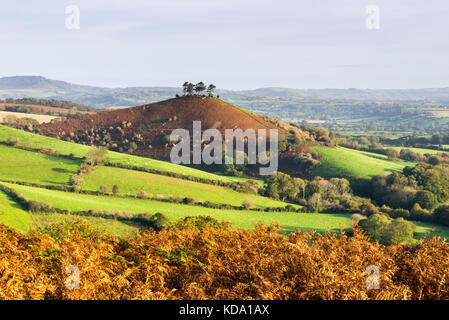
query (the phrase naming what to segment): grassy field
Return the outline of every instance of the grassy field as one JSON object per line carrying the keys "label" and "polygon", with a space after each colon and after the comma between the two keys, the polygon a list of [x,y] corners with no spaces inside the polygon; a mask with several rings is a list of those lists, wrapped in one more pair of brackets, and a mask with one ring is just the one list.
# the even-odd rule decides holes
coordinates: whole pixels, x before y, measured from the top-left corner
{"label": "grassy field", "polygon": [[119,193],[135,195],[142,191],[156,195],[158,194],[168,196],[181,197],[190,197],[202,202],[209,201],[213,203],[229,204],[240,207],[245,199],[251,199],[255,206],[260,208],[273,207],[285,207],[287,203],[252,194],[247,194],[234,191],[228,188],[207,184],[198,183],[190,181],[158,175],[124,169],[107,167],[98,167],[91,173],[83,178],[82,189],[97,191],[101,185],[106,186],[111,193],[114,184],[119,186]]}
{"label": "grassy field", "polygon": [[430,223],[421,222],[417,221],[412,221],[416,226],[415,234],[415,238],[421,238],[425,236],[427,234],[431,236],[439,236],[442,238],[448,239],[449,241],[449,228],[442,226]]}
{"label": "grassy field", "polygon": [[70,179],[71,175],[75,174],[78,170],[79,161],[56,157],[49,156],[44,154],[27,151],[0,145],[0,179],[15,181],[30,182],[36,182],[44,184],[68,184]]}
{"label": "grassy field", "polygon": [[0,191],[0,222],[9,226],[17,229],[23,232],[27,232],[33,224],[32,219],[29,213],[21,208],[21,206],[15,202],[6,194]]}
{"label": "grassy field", "polygon": [[296,227],[302,230],[315,230],[319,232],[323,232],[328,228],[333,232],[339,232],[341,225],[345,230],[351,227],[350,215],[342,214],[289,213],[283,212],[260,212],[240,210],[223,210],[206,208],[197,206],[169,203],[151,200],[118,198],[95,196],[50,190],[4,183],[6,185],[22,193],[27,197],[33,200],[50,203],[57,208],[75,211],[94,209],[131,211],[141,213],[147,212],[153,214],[159,212],[163,213],[171,221],[188,216],[203,215],[208,215],[220,220],[232,221],[237,226],[243,228],[253,228],[253,222],[261,221],[266,224],[277,223],[287,232],[291,232]]}
{"label": "grassy field", "polygon": [[325,177],[334,176],[346,176],[362,178],[370,178],[375,175],[382,174],[387,174],[394,171],[401,171],[406,165],[413,166],[414,163],[405,162],[389,161],[386,156],[378,154],[371,153],[340,147],[335,148],[317,147],[313,147],[313,149],[322,155],[319,166],[313,169],[312,174]]}
{"label": "grassy field", "polygon": [[430,149],[421,148],[409,147],[389,147],[387,148],[392,148],[398,151],[399,152],[403,149],[408,149],[413,151],[417,153],[426,154],[432,154],[445,153],[449,153],[449,152],[445,151]]}
{"label": "grassy field", "polygon": [[[90,147],[88,146],[72,143],[19,130],[5,126],[0,125],[0,141],[5,141],[10,137],[14,137],[20,140],[21,145],[37,149],[53,149],[58,153],[67,155],[72,154],[78,157],[84,157],[88,152]],[[162,161],[109,151],[110,162],[112,162],[142,167],[161,171],[170,172],[202,178],[230,182],[234,181],[232,177],[221,176],[195,169]]]}
{"label": "grassy field", "polygon": [[27,118],[34,119],[40,123],[48,123],[52,120],[60,117],[46,115],[42,115],[26,113],[12,112],[4,111],[0,111],[0,122],[3,122],[7,116],[14,116],[17,118]]}

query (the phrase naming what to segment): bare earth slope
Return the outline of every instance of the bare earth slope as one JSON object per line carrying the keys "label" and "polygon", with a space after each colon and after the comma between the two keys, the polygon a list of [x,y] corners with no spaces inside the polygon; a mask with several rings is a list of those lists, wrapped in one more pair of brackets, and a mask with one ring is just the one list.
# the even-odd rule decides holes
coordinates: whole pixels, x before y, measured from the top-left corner
{"label": "bare earth slope", "polygon": [[66,120],[50,124],[43,124],[38,128],[39,133],[70,141],[87,144],[102,145],[114,150],[122,152],[128,152],[139,155],[161,159],[168,159],[170,149],[167,143],[167,137],[174,129],[181,128],[191,131],[193,121],[201,121],[202,130],[213,128],[219,129],[223,134],[225,129],[278,129],[280,134],[284,134],[289,130],[295,130],[301,138],[307,139],[309,135],[296,128],[264,116],[257,115],[227,103],[217,98],[183,97],[145,105],[84,116],[80,118]]}

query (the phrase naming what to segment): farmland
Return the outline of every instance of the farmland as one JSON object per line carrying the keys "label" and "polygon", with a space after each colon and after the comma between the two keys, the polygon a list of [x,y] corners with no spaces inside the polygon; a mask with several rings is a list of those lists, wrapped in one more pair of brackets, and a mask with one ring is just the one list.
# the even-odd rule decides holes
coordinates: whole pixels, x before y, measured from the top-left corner
{"label": "farmland", "polygon": [[245,199],[250,199],[254,202],[255,206],[260,208],[285,206],[285,203],[268,198],[250,194],[246,194],[230,190],[227,188],[213,185],[198,183],[190,181],[153,174],[124,169],[105,167],[98,167],[83,180],[83,189],[97,191],[101,185],[106,186],[108,190],[112,190],[114,185],[120,186],[120,194],[138,195],[142,191],[156,195],[191,197],[198,201],[209,201],[213,203],[230,204],[236,206],[240,206]]}
{"label": "farmland", "polygon": [[76,173],[78,169],[79,161],[50,156],[45,154],[37,153],[0,145],[0,179],[6,180],[28,182],[36,182],[44,184],[51,184],[68,185],[71,176]]}
{"label": "farmland", "polygon": [[[84,157],[89,150],[89,146],[67,142],[52,138],[38,135],[0,125],[0,141],[5,141],[10,137],[14,137],[18,139],[21,145],[36,149],[53,150],[57,153],[67,155],[71,154],[77,157]],[[227,182],[231,182],[232,178],[217,175],[206,172],[183,166],[177,165],[167,162],[146,158],[115,152],[109,152],[110,158],[110,162],[140,167],[185,175],[189,175],[195,177],[214,180],[219,180]]]}
{"label": "farmland", "polygon": [[366,178],[370,178],[375,175],[390,173],[394,171],[401,171],[406,165],[413,165],[413,163],[394,161],[388,160],[386,156],[373,153],[366,152],[340,147],[335,148],[313,147],[322,157],[320,160],[321,164],[313,170],[313,174],[325,177],[336,176],[340,176]]}
{"label": "farmland", "polygon": [[229,210],[205,208],[199,206],[170,203],[154,200],[122,198],[117,198],[102,196],[97,196],[50,190],[6,183],[1,183],[12,188],[33,200],[45,202],[50,204],[56,208],[75,211],[79,211],[93,209],[110,210],[131,211],[141,213],[153,213],[161,212],[172,221],[187,216],[208,215],[216,219],[221,220],[231,221],[237,226],[243,228],[253,228],[253,223],[261,221],[266,224],[279,223],[281,227],[290,232],[297,228],[304,230],[315,230],[323,233],[328,227],[331,231],[336,232],[340,231],[340,226],[347,230],[351,225],[350,215],[321,214],[309,213],[262,212],[242,210]]}
{"label": "farmland", "polygon": [[9,116],[13,116],[17,118],[28,118],[36,120],[39,123],[43,123],[52,122],[50,121],[59,117],[55,117],[57,116],[42,115],[26,113],[12,112],[4,111],[0,111],[0,123],[4,121]]}

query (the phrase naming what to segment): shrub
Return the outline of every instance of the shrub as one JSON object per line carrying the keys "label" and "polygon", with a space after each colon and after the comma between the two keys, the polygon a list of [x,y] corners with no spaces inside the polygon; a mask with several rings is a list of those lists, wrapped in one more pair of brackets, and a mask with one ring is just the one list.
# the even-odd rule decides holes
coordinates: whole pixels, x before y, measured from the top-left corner
{"label": "shrub", "polygon": [[242,204],[243,207],[248,210],[249,209],[253,207],[254,205],[254,203],[252,199],[248,198],[244,200]]}
{"label": "shrub", "polygon": [[386,245],[390,245],[397,242],[405,242],[410,243],[413,239],[413,235],[415,227],[411,222],[406,221],[402,218],[398,218],[394,220],[386,227],[381,236],[381,243]]}
{"label": "shrub", "polygon": [[177,220],[168,227],[182,230],[189,229],[199,230],[201,232],[208,227],[212,229],[223,231],[227,231],[231,229],[233,225],[231,222],[223,221],[219,221],[213,217],[207,216],[190,216]]}
{"label": "shrub", "polygon": [[20,140],[17,138],[11,136],[6,140],[6,144],[10,146],[16,146],[20,144]]}

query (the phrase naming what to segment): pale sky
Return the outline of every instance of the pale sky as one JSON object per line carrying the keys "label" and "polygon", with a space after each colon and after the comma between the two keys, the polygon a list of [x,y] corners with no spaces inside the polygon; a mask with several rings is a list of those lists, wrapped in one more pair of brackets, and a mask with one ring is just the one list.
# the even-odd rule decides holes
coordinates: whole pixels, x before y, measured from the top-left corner
{"label": "pale sky", "polygon": [[[129,0],[125,1],[103,0],[20,0],[1,0],[0,13],[0,76],[35,75],[82,84],[112,87],[143,86],[178,86],[185,81],[213,83],[224,89],[252,89],[262,87],[320,88],[412,88],[449,87],[449,0],[306,0]],[[67,30],[65,8],[69,5],[77,5],[80,11],[80,30]],[[368,4],[379,7],[379,30],[368,30],[366,24]]]}

